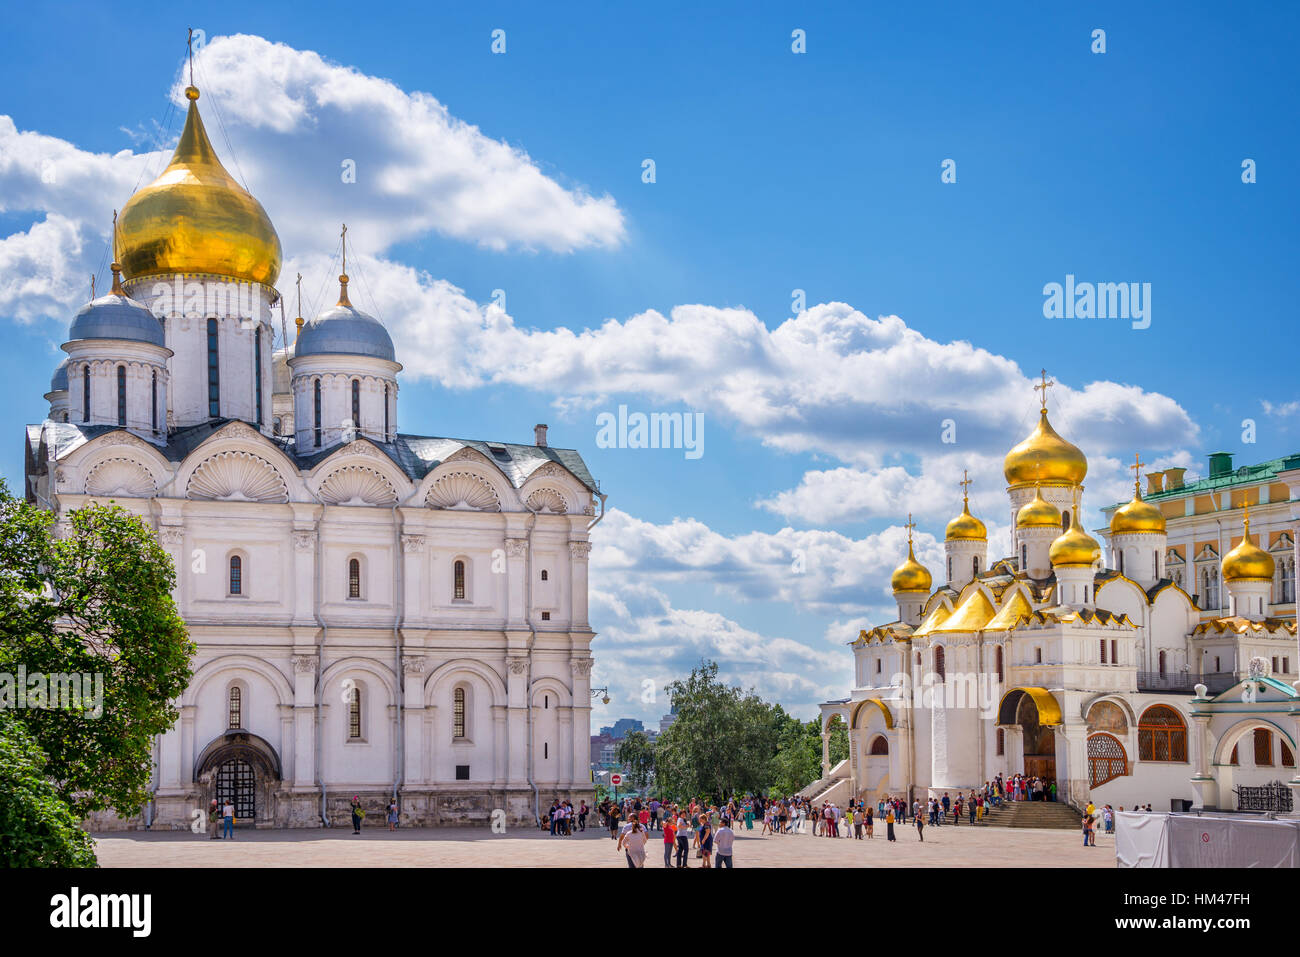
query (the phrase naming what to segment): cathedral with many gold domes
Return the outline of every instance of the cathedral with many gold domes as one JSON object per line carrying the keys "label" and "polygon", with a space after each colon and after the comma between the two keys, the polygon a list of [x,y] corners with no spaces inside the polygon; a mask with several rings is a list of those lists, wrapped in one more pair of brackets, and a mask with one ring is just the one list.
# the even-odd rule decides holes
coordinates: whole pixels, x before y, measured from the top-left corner
{"label": "cathedral with many gold domes", "polygon": [[[1012,554],[989,560],[987,526],[964,504],[945,529],[943,583],[915,558],[909,521],[908,553],[890,578],[898,619],[863,631],[853,644],[855,674],[850,697],[821,705],[825,738],[836,721],[849,728],[850,757],[833,768],[824,759],[823,778],[804,792],[817,800],[849,801],[965,794],[996,778],[1021,773],[1055,783],[1058,800],[1075,805],[1151,806],[1155,809],[1234,808],[1265,793],[1291,808],[1300,795],[1296,764],[1300,717],[1294,583],[1295,519],[1287,503],[1300,499],[1300,455],[1266,470],[1226,472],[1212,456],[1211,479],[1188,485],[1179,468],[1149,474],[1149,500],[1143,498],[1139,460],[1132,500],[1103,510],[1110,517],[1101,542],[1082,526],[1082,496],[1089,463],[1081,450],[1059,434],[1048,419],[1046,374],[1038,422],[1031,434],[1007,453],[1004,466],[1012,530]],[[1251,509],[1264,514],[1264,526],[1251,530]]]}
{"label": "cathedral with many gold domes", "polygon": [[51,511],[60,534],[71,512],[88,503],[114,501],[155,529],[176,570],[175,600],[198,650],[176,725],[156,740],[150,802],[129,820],[97,819],[94,827],[187,827],[212,799],[231,803],[242,827],[345,824],[353,797],[378,814],[396,800],[403,823],[428,825],[535,822],[543,800],[592,798],[588,761],[592,629],[588,620],[589,531],[604,513],[604,500],[578,451],[550,446],[545,425],[520,424],[525,443],[447,437],[399,430],[399,358],[383,322],[350,303],[344,247],[338,301],[288,334],[279,290],[282,247],[266,210],[225,170],[204,129],[196,87],[188,87],[185,128],[165,170],[127,200],[113,226],[113,287],[75,313],[51,384],[47,417],[25,431],[25,479],[27,500]]}

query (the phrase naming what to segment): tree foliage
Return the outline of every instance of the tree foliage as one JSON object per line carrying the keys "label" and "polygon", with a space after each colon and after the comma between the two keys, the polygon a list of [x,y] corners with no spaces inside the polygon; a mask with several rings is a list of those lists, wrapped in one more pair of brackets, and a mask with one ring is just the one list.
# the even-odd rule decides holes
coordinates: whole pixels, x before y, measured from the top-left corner
{"label": "tree foliage", "polygon": [[53,783],[45,775],[45,756],[21,722],[9,711],[0,711],[0,864],[11,867],[97,867],[93,840],[80,828],[77,816],[60,797]]}
{"label": "tree foliage", "polygon": [[147,525],[120,507],[92,504],[65,514],[65,534],[56,540],[51,534],[52,516],[11,496],[0,482],[0,672],[16,673],[21,665],[27,673],[102,675],[102,714],[95,718],[88,702],[81,708],[20,708],[13,715],[45,756],[44,773],[77,817],[112,807],[125,816],[136,812],[147,799],[153,739],[172,726],[180,715],[172,703],[189,683],[194,648],[170,594],[176,576],[171,561]]}
{"label": "tree foliage", "polygon": [[630,785],[635,789],[642,789],[646,787],[653,773],[655,764],[655,748],[644,731],[630,731],[619,744],[616,754],[617,761],[626,768]]}

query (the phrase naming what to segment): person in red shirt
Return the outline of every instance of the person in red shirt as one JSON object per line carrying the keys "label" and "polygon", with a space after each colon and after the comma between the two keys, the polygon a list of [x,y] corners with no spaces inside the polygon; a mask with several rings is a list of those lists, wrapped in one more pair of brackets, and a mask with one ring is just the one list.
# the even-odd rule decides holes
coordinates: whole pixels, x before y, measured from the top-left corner
{"label": "person in red shirt", "polygon": [[664,836],[664,852],[665,868],[673,868],[673,854],[675,847],[677,826],[674,819],[670,816],[666,816],[662,828]]}

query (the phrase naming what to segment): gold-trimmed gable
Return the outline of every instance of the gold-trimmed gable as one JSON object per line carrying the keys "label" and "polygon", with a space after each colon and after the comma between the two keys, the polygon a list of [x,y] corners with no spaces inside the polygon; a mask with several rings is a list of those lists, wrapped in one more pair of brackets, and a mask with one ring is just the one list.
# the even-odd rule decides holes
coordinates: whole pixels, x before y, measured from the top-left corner
{"label": "gold-trimmed gable", "polygon": [[934,632],[950,618],[953,613],[946,603],[940,602],[917,630],[913,633],[913,637],[924,637]]}
{"label": "gold-trimmed gable", "polygon": [[994,616],[995,610],[983,590],[975,589],[961,604],[952,615],[938,627],[932,630],[937,633],[968,633],[982,630]]}
{"label": "gold-trimmed gable", "polygon": [[987,624],[984,630],[995,631],[1011,630],[1031,616],[1032,609],[1021,590],[1017,589],[1011,597]]}
{"label": "gold-trimmed gable", "polygon": [[857,716],[865,705],[873,705],[879,709],[884,717],[885,723],[887,729],[893,729],[894,725],[894,720],[891,711],[885,703],[875,698],[867,698],[855,705],[850,715],[850,720],[849,724],[850,728],[857,728]]}
{"label": "gold-trimmed gable", "polygon": [[1015,713],[1023,696],[1028,696],[1037,708],[1040,726],[1060,726],[1063,722],[1060,705],[1048,690],[1038,687],[1012,688],[1005,693],[1000,702],[998,713],[998,724],[1007,725],[1015,724]]}

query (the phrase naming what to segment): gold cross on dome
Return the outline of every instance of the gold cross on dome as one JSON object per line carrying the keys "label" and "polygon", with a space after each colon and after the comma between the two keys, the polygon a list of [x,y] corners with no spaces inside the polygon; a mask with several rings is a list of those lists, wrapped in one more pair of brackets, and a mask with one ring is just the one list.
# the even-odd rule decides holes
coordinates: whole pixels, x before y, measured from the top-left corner
{"label": "gold cross on dome", "polygon": [[1127,468],[1134,471],[1135,475],[1135,490],[1140,490],[1140,470],[1148,464],[1140,462],[1140,453],[1135,453],[1135,463]]}
{"label": "gold cross on dome", "polygon": [[908,522],[904,526],[908,531],[909,545],[912,541],[912,530],[917,527],[912,518],[912,514],[908,513]]}
{"label": "gold cross on dome", "polygon": [[1047,407],[1047,390],[1056,384],[1047,378],[1045,369],[1041,369],[1041,382],[1033,388],[1041,394],[1041,401],[1042,411],[1046,413]]}
{"label": "gold cross on dome", "polygon": [[963,480],[959,483],[963,488],[963,494],[964,502],[968,497],[968,490],[973,481],[969,479],[968,470],[963,469]]}

